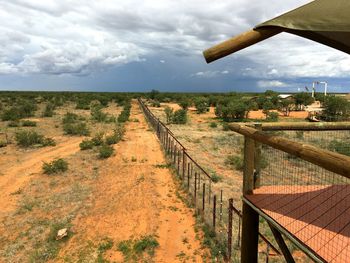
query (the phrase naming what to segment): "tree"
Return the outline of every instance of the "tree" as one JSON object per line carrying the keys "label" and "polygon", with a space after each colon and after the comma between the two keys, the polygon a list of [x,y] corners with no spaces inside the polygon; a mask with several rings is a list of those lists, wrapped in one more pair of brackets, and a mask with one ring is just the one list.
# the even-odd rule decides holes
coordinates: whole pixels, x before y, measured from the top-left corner
{"label": "tree", "polygon": [[282,111],[284,116],[289,116],[293,103],[294,105],[294,100],[290,98],[287,98],[280,101],[280,108],[279,106],[280,111]]}
{"label": "tree", "polygon": [[295,101],[296,107],[297,105],[297,110],[303,110],[303,107],[309,105],[313,103],[314,99],[310,94],[305,92],[301,92],[294,95]]}
{"label": "tree", "polygon": [[208,105],[209,107],[208,100],[208,99],[204,97],[200,97],[196,99],[195,99],[194,103],[197,110],[198,115],[199,114],[204,113],[208,111]]}
{"label": "tree", "polygon": [[157,95],[158,96],[160,92],[157,90],[152,89],[150,93],[150,97],[153,101],[156,97],[157,99]]}
{"label": "tree", "polygon": [[190,100],[189,99],[184,97],[184,98],[181,99],[179,103],[179,105],[183,108],[181,109],[187,110],[188,108],[191,104]]}
{"label": "tree", "polygon": [[173,115],[173,120],[171,121],[175,124],[186,124],[187,120],[187,111],[183,109],[178,109],[180,110],[175,111]]}
{"label": "tree", "polygon": [[166,115],[166,120],[167,124],[171,123],[173,118],[173,109],[168,106],[166,106],[164,110],[164,111]]}
{"label": "tree", "polygon": [[274,107],[273,103],[269,100],[267,100],[266,102],[265,100],[265,104],[264,102],[262,109],[263,107],[263,112],[266,116],[267,119],[270,110],[274,109]]}
{"label": "tree", "polygon": [[350,102],[348,101],[344,98],[333,96],[328,96],[325,98],[324,105],[323,103],[324,110],[321,117],[324,119],[328,121],[334,121],[347,120],[350,116]]}

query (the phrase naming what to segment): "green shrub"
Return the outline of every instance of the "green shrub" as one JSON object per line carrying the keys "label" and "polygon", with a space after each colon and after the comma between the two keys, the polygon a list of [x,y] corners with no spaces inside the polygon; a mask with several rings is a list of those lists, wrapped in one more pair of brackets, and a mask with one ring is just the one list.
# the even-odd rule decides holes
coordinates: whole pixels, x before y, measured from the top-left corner
{"label": "green shrub", "polygon": [[173,115],[173,120],[171,121],[175,124],[186,124],[187,120],[187,111],[182,109],[178,109],[180,110],[175,111]]}
{"label": "green shrub", "polygon": [[60,158],[55,160],[50,163],[48,163],[44,162],[42,168],[45,174],[54,174],[67,171],[68,169],[68,164],[65,160]]}
{"label": "green shrub", "polygon": [[239,170],[243,170],[244,166],[243,157],[240,155],[230,155],[226,157],[225,164],[228,165],[232,166],[236,169]]}
{"label": "green shrub", "polygon": [[116,128],[114,129],[114,133],[112,135],[108,136],[106,136],[105,140],[106,144],[110,145],[118,143],[123,137],[125,132],[125,129],[123,125],[118,124]]}
{"label": "green shrub", "polygon": [[49,146],[54,146],[56,145],[55,141],[51,138],[46,138],[42,135],[34,131],[20,131],[15,134],[15,138],[18,145],[22,147],[29,147],[34,145]]}
{"label": "green shrub", "polygon": [[103,133],[97,133],[91,140],[94,146],[98,146],[102,145],[104,141],[103,140]]}
{"label": "green shrub", "polygon": [[34,121],[26,120],[22,122],[22,126],[25,127],[33,127],[37,126],[37,123]]}
{"label": "green shrub", "polygon": [[50,104],[47,104],[42,115],[44,117],[52,117],[54,114],[54,109],[55,109],[54,105]]}
{"label": "green shrub", "polygon": [[122,123],[128,121],[130,114],[131,107],[130,103],[128,103],[124,105],[124,109],[123,110],[118,117],[118,119],[117,119],[119,123]]}
{"label": "green shrub", "polygon": [[78,121],[79,120],[79,116],[76,114],[69,112],[67,112],[64,116],[62,120],[63,124],[72,123],[74,123]]}
{"label": "green shrub", "polygon": [[78,100],[77,104],[76,105],[76,109],[89,110],[90,108],[90,102],[86,100]]}
{"label": "green shrub", "polygon": [[54,139],[46,137],[47,138],[43,138],[42,145],[43,146],[56,146],[56,143]]}
{"label": "green shrub", "polygon": [[21,116],[20,115],[18,109],[14,107],[11,108],[4,111],[3,112],[1,115],[2,122],[3,121],[14,121],[19,120]]}
{"label": "green shrub", "polygon": [[216,128],[217,127],[217,123],[215,122],[211,122],[209,126],[212,128]]}
{"label": "green shrub", "polygon": [[8,127],[19,127],[20,125],[19,121],[11,121],[8,123]]}
{"label": "green shrub", "polygon": [[109,158],[114,152],[114,148],[112,146],[105,144],[103,144],[99,149],[99,158],[104,159]]}
{"label": "green shrub", "polygon": [[229,131],[230,130],[229,125],[227,122],[223,122],[222,125],[223,130],[225,131]]}
{"label": "green shrub", "polygon": [[278,112],[270,112],[270,111],[266,113],[266,120],[272,122],[277,122],[279,117],[279,116]]}
{"label": "green shrub", "polygon": [[164,109],[164,113],[166,114],[166,123],[169,124],[172,122],[173,118],[174,110],[168,106],[167,105]]}
{"label": "green shrub", "polygon": [[65,134],[69,135],[73,135],[88,136],[90,133],[89,128],[88,130],[87,126],[85,122],[80,122],[76,123],[66,123],[63,125],[63,129],[65,133]]}
{"label": "green shrub", "polygon": [[83,140],[79,145],[81,150],[85,150],[92,149],[94,145],[92,141],[87,139]]}
{"label": "green shrub", "polygon": [[15,138],[18,145],[22,147],[29,147],[36,144],[42,144],[44,137],[44,136],[34,131],[20,131],[15,134]]}
{"label": "green shrub", "polygon": [[216,183],[222,180],[222,177],[218,175],[215,173],[214,172],[211,176],[211,178],[212,182]]}
{"label": "green shrub", "polygon": [[91,118],[96,121],[99,122],[106,122],[108,118],[108,114],[101,111],[102,110],[98,107],[95,107],[91,109]]}

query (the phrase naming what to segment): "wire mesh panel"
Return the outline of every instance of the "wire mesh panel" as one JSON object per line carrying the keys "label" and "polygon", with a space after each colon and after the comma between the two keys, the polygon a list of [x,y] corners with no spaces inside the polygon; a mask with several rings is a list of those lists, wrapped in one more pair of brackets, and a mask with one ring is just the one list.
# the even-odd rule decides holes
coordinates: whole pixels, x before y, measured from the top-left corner
{"label": "wire mesh panel", "polygon": [[349,239],[350,235],[350,180],[316,165],[289,154],[273,148],[269,146],[263,145],[261,151],[261,157],[260,186],[254,190],[254,194],[248,197],[252,202],[274,220],[317,254],[327,261],[342,262],[346,262],[350,257]]}

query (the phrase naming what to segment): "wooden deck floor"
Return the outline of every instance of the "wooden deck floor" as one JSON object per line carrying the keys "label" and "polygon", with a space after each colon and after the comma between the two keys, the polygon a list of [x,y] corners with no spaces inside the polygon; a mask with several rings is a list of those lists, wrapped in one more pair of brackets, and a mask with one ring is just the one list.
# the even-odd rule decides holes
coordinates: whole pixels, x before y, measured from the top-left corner
{"label": "wooden deck floor", "polygon": [[254,194],[245,196],[249,201],[273,219],[280,225],[297,238],[327,262],[350,262],[350,185],[313,186],[264,186],[254,190]]}

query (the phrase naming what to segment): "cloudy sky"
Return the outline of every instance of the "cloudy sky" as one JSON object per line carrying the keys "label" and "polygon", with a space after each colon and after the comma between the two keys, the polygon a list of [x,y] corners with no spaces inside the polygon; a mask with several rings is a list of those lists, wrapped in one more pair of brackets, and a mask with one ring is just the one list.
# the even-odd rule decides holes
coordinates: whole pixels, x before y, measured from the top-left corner
{"label": "cloudy sky", "polygon": [[250,29],[255,25],[310,1],[307,0],[167,0],[46,0],[0,0],[0,90],[74,90],[97,91],[147,91],[153,89],[164,91],[261,91],[272,89],[283,91],[296,91],[310,85],[313,80],[328,81],[330,90],[335,92],[350,91],[350,56],[325,46],[284,33],[257,45],[208,65],[204,61],[201,52],[205,49],[234,35]]}

